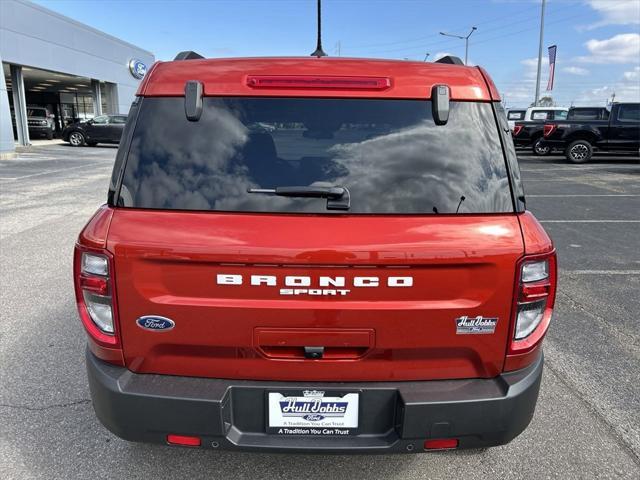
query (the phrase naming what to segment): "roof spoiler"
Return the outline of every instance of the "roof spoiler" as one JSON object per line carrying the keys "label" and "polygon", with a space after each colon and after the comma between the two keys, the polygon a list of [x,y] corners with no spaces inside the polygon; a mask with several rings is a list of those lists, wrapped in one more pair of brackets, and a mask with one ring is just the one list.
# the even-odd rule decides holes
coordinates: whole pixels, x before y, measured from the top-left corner
{"label": "roof spoiler", "polygon": [[175,56],[174,61],[189,60],[199,59],[203,59],[205,58],[201,55],[193,51],[182,51]]}
{"label": "roof spoiler", "polygon": [[448,55],[443,57],[442,57],[434,62],[435,63],[451,64],[456,65],[464,65],[464,64],[460,58],[455,56]]}

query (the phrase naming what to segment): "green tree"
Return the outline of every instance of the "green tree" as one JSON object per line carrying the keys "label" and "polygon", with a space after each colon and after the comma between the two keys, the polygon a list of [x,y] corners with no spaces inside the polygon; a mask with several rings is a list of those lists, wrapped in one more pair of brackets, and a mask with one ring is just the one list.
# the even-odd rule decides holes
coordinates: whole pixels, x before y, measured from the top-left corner
{"label": "green tree", "polygon": [[549,107],[554,106],[555,102],[551,96],[542,96],[538,101],[538,105],[535,105],[535,103],[531,103],[530,106],[532,107],[536,106],[545,107]]}

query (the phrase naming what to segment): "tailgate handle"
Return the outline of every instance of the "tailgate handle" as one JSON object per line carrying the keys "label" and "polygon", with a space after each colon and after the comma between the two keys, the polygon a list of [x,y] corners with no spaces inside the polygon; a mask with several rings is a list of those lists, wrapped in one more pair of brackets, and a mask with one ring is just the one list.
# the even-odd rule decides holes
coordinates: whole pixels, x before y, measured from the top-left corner
{"label": "tailgate handle", "polygon": [[372,329],[300,329],[258,328],[254,332],[254,346],[268,358],[285,359],[344,360],[361,358],[375,345],[375,335]]}

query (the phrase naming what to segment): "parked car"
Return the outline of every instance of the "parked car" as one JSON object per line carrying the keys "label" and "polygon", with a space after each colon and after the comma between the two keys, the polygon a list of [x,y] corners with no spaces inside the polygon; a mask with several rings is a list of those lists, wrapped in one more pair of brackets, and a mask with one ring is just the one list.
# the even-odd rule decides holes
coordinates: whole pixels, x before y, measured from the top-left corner
{"label": "parked car", "polygon": [[506,115],[507,113],[507,118],[510,130],[511,129],[512,131],[515,125],[515,122],[520,121],[524,121],[527,109],[508,109]]}
{"label": "parked car", "polygon": [[595,149],[613,152],[640,153],[640,103],[614,103],[611,107],[611,111],[607,119],[593,120],[570,120],[550,122],[545,122],[543,145],[552,148],[564,151],[567,160],[573,163],[585,163],[590,160]]}
{"label": "parked car", "polygon": [[[523,117],[518,118],[523,110],[508,110],[508,116],[509,126],[511,130],[513,130],[516,122],[530,122],[539,123],[548,120],[566,119],[569,110],[565,107],[528,107],[524,112]],[[520,146],[517,143],[516,146]]]}
{"label": "parked car", "polygon": [[[49,140],[53,139],[55,129],[54,120],[54,115],[49,112],[46,107],[32,106],[27,106],[27,119],[29,138],[44,137]],[[15,115],[15,111],[11,110],[14,135],[17,135],[17,131]]]}
{"label": "parked car", "polygon": [[108,143],[115,144],[119,143],[126,123],[127,115],[101,115],[85,121],[78,121],[66,127],[63,131],[62,138],[72,146],[77,147],[85,145],[94,146],[99,143]]}
{"label": "parked car", "polygon": [[[537,120],[533,121],[516,121],[512,131],[515,145],[522,147],[531,147],[534,154],[541,156],[547,155],[553,151],[552,147],[544,143],[544,122]],[[608,119],[609,112],[606,108],[600,107],[571,107],[566,115],[567,120],[591,120]],[[559,118],[565,118],[564,111],[553,111],[553,113],[547,112],[545,117],[549,117],[549,120]]]}
{"label": "parked car", "polygon": [[78,313],[88,335],[87,368],[93,407],[103,425],[126,440],[205,448],[295,452],[404,453],[454,448],[478,448],[508,443],[525,429],[534,414],[543,368],[542,342],[551,320],[556,289],[556,253],[550,238],[532,214],[527,211],[515,151],[497,89],[486,72],[449,56],[436,63],[337,58],[204,59],[193,52],[180,53],[178,61],[157,63],[141,83],[118,150],[107,200],[81,232],[75,248],[74,275]]}

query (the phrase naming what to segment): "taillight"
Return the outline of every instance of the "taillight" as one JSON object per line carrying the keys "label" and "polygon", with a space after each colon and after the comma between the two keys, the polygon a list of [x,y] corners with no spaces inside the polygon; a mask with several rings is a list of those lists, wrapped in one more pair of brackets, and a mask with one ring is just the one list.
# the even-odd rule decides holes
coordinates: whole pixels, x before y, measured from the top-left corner
{"label": "taillight", "polygon": [[544,137],[548,137],[556,130],[557,126],[558,125],[552,124],[545,124],[543,127],[543,133]]}
{"label": "taillight", "polygon": [[518,265],[518,279],[516,288],[515,311],[509,353],[514,354],[526,353],[534,349],[542,340],[549,326],[554,305],[557,282],[556,253],[530,256],[524,258]]}
{"label": "taillight", "polygon": [[514,137],[518,135],[522,131],[523,127],[522,125],[515,125],[513,129],[513,135]]}
{"label": "taillight", "polygon": [[115,302],[115,295],[113,271],[113,259],[110,253],[105,250],[89,249],[76,244],[74,260],[74,276],[77,306],[82,323],[93,341],[100,345],[112,348],[118,346],[117,325],[117,310]]}

